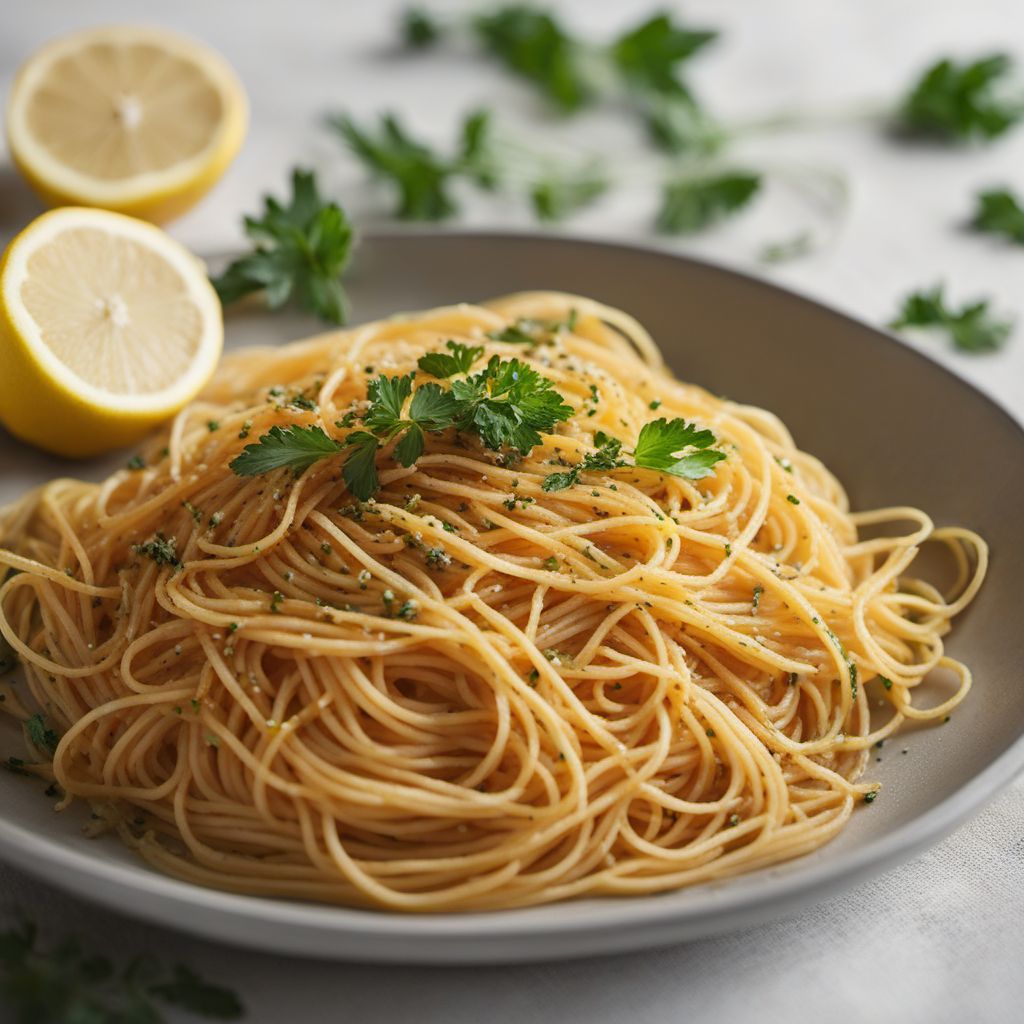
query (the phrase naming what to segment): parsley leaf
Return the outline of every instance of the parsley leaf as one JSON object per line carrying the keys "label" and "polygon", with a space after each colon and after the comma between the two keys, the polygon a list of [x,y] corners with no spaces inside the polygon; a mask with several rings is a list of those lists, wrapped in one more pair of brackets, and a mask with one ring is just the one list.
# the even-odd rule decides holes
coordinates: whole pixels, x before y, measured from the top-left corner
{"label": "parsley leaf", "polygon": [[611,50],[614,63],[627,80],[635,86],[667,94],[683,94],[688,91],[678,77],[677,66],[718,37],[718,32],[711,30],[690,30],[674,24],[669,14],[659,13],[627,32],[616,41]]}
{"label": "parsley leaf", "polygon": [[379,488],[379,478],[376,466],[376,458],[379,442],[373,434],[366,431],[356,431],[349,435],[345,446],[353,449],[344,463],[342,473],[344,481],[353,495],[361,501],[367,501]]}
{"label": "parsley leaf", "polygon": [[297,474],[303,472],[322,458],[333,455],[342,450],[343,445],[327,435],[320,426],[305,427],[295,424],[285,427],[275,425],[255,443],[247,445],[240,454],[229,463],[231,470],[238,476],[255,476],[281,468],[290,468]]}
{"label": "parsley leaf", "polygon": [[339,278],[349,260],[352,244],[352,227],[341,207],[320,197],[313,172],[296,169],[292,171],[292,198],[287,207],[269,195],[265,198],[262,218],[245,217],[245,233],[255,242],[255,250],[234,261],[212,281],[223,305],[227,305],[253,292],[263,291],[267,305],[272,309],[280,308],[291,300],[327,322],[343,324],[347,315],[347,298]]}
{"label": "parsley leaf", "polygon": [[483,347],[477,346],[467,346],[461,343],[450,340],[445,343],[447,348],[451,354],[443,353],[430,353],[419,358],[417,365],[423,371],[442,380],[457,374],[468,373],[472,366],[484,353]]}
{"label": "parsley leaf", "polygon": [[608,190],[610,182],[598,163],[592,161],[575,170],[561,170],[550,168],[530,186],[530,198],[536,217],[542,221],[554,222],[562,220],[572,213],[589,205]]}
{"label": "parsley leaf", "polygon": [[537,85],[551,102],[565,112],[573,112],[585,105],[592,97],[592,87],[583,70],[580,46],[562,27],[554,17],[543,9],[525,4],[512,4],[474,18],[473,29],[486,50],[499,59],[511,70]]}
{"label": "parsley leaf", "polygon": [[149,987],[150,993],[168,1003],[209,1018],[232,1020],[243,1016],[243,1007],[236,994],[227,989],[210,984],[186,966],[180,964],[175,966],[173,979]]}
{"label": "parsley leaf", "polygon": [[657,217],[657,228],[664,233],[684,234],[697,232],[738,211],[750,201],[761,186],[761,176],[751,172],[734,171],[701,178],[689,177],[667,182],[663,191],[662,205]]}
{"label": "parsley leaf", "polygon": [[1024,244],[1024,209],[1012,192],[1007,189],[992,189],[978,194],[976,198],[978,204],[971,225],[976,230],[1001,235],[1018,244]]}
{"label": "parsley leaf", "polygon": [[387,113],[381,117],[379,130],[375,134],[361,128],[349,117],[340,114],[328,118],[328,124],[336,130],[354,153],[376,177],[388,182],[398,191],[398,204],[395,214],[399,219],[436,221],[444,219],[458,211],[450,190],[453,180],[464,175],[485,188],[493,188],[497,181],[497,164],[490,147],[490,117],[485,111],[477,111],[467,116],[462,125],[460,151],[455,157],[446,157],[411,137],[395,115]]}
{"label": "parsley leaf", "polygon": [[43,715],[36,713],[26,720],[25,726],[28,737],[32,745],[51,754],[55,752],[60,738],[56,731],[46,726]]}
{"label": "parsley leaf", "polygon": [[899,316],[888,325],[896,331],[906,327],[940,328],[948,332],[955,346],[962,351],[977,352],[996,350],[1006,341],[1013,329],[1013,320],[997,318],[989,309],[989,300],[980,300],[966,304],[956,311],[946,304],[941,283],[929,289],[917,292],[905,297]]}
{"label": "parsley leaf", "polygon": [[451,425],[458,410],[458,404],[453,394],[434,383],[426,383],[415,390],[409,410],[410,419],[425,430],[432,431],[442,430]]}
{"label": "parsley leaf", "polygon": [[437,42],[441,34],[441,27],[433,16],[426,8],[414,7],[406,10],[402,13],[400,21],[400,32],[405,44],[414,49],[425,49]]}
{"label": "parsley leaf", "polygon": [[412,391],[413,377],[407,374],[401,377],[396,376],[389,378],[382,375],[368,383],[368,398],[371,404],[364,418],[365,425],[372,431],[377,432],[392,433],[402,428],[403,424],[402,414],[404,405]]}
{"label": "parsley leaf", "polygon": [[[725,453],[709,448],[717,439],[710,429],[698,429],[696,425],[679,418],[668,421],[663,418],[645,424],[641,430],[635,447],[634,460],[636,465],[687,479],[696,480],[712,474],[714,465],[726,457]],[[690,454],[679,457],[679,453],[688,448],[700,449]]]}
{"label": "parsley leaf", "polygon": [[1013,67],[1012,58],[1004,54],[993,54],[972,62],[959,64],[948,58],[940,60],[927,69],[910,90],[903,103],[898,117],[897,126],[908,133],[934,137],[950,141],[965,141],[975,138],[990,140],[1004,133],[1024,115],[1024,105],[1019,97],[1012,100],[1002,95],[997,87],[1005,82]]}
{"label": "parsley leaf", "polygon": [[480,187],[486,190],[493,190],[497,185],[500,177],[497,159],[492,146],[492,129],[490,112],[483,110],[478,110],[468,115],[462,124],[461,133],[460,155],[454,165],[453,171],[467,176]]}

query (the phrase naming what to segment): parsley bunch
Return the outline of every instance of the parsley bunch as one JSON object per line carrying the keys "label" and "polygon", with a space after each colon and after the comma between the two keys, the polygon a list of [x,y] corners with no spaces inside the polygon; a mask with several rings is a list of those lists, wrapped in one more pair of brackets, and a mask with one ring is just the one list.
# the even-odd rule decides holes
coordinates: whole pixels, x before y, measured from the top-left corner
{"label": "parsley bunch", "polygon": [[25,922],[0,934],[0,997],[18,1024],[161,1024],[165,1019],[157,1007],[158,1002],[210,1019],[233,1020],[243,1017],[243,1006],[232,991],[208,983],[190,969],[180,964],[169,974],[152,957],[138,957],[119,971],[107,957],[85,952],[75,939],[66,939],[47,951],[39,949],[36,929],[30,922]]}
{"label": "parsley bunch", "polygon": [[245,216],[245,232],[255,243],[253,251],[235,260],[212,282],[223,304],[227,305],[251,293],[263,291],[268,308],[277,309],[291,301],[327,322],[341,324],[347,319],[347,300],[340,278],[349,260],[352,246],[352,227],[342,207],[320,197],[313,172],[295,168],[292,173],[292,198],[286,206],[271,196],[265,197],[262,217]]}
{"label": "parsley bunch", "polygon": [[412,466],[423,453],[426,433],[437,433],[450,428],[477,436],[484,446],[495,451],[508,447],[526,455],[556,424],[571,417],[573,410],[555,389],[554,383],[524,362],[492,356],[484,368],[475,374],[468,373],[483,354],[482,348],[449,341],[446,352],[425,354],[417,363],[421,371],[442,380],[451,380],[448,389],[433,381],[414,387],[414,375],[375,378],[368,386],[368,407],[362,418],[362,429],[351,432],[342,443],[330,437],[319,427],[274,427],[255,444],[248,445],[229,465],[233,472],[244,477],[287,467],[298,473],[325,457],[350,450],[341,472],[349,489],[359,500],[366,500],[381,487],[376,462],[379,449],[394,442],[392,455],[402,466]]}
{"label": "parsley bunch", "polygon": [[662,418],[643,425],[639,434],[631,461],[621,457],[622,441],[599,431],[595,435],[595,451],[586,455],[581,462],[566,472],[548,474],[541,486],[547,492],[560,491],[578,483],[582,472],[611,470],[630,467],[647,468],[669,475],[691,480],[698,480],[712,474],[714,465],[726,458],[726,454],[711,447],[718,440],[713,432],[679,418],[668,420]]}
{"label": "parsley bunch", "polygon": [[940,60],[928,68],[910,89],[902,104],[897,117],[897,127],[909,134],[928,136],[948,141],[990,140],[1004,133],[1024,116],[1024,96],[1009,97],[1005,93],[1005,85],[1013,67],[1013,60],[1005,54],[993,54],[971,62],[958,63],[948,58]]}
{"label": "parsley bunch", "polygon": [[942,284],[938,284],[929,289],[913,293],[905,298],[900,314],[889,325],[893,330],[908,327],[939,328],[947,332],[958,349],[970,352],[990,351],[1001,347],[1013,330],[1013,321],[997,317],[989,310],[989,300],[979,300],[963,305],[958,311],[946,303]]}

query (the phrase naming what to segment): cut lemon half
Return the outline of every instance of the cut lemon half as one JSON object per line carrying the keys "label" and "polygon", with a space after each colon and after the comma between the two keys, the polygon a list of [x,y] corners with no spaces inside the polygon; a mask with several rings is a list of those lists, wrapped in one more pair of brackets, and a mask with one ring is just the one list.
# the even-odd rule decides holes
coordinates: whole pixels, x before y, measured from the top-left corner
{"label": "cut lemon half", "polygon": [[186,404],[203,386],[214,370],[223,345],[222,307],[198,258],[152,224],[107,211],[69,207],[43,214],[13,240],[0,261],[0,419],[13,434],[55,453],[68,456],[91,456],[135,441]]}
{"label": "cut lemon half", "polygon": [[208,47],[163,29],[124,26],[91,29],[49,42],[32,56],[17,74],[8,102],[7,131],[12,158],[33,187],[51,205],[95,205],[160,223],[178,215],[195,203],[218,180],[239,149],[246,130],[247,104],[242,86],[227,61]]}

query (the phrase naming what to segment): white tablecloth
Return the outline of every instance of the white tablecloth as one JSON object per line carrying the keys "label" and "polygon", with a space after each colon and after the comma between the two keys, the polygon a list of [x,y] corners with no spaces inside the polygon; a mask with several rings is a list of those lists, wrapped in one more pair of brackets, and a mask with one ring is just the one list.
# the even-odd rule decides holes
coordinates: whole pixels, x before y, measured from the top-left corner
{"label": "white tablecloth", "polygon": [[[27,908],[51,934],[74,929],[113,954],[149,949],[186,962],[243,994],[252,1024],[355,1022],[362,1024],[546,1022],[600,1024],[718,1021],[871,1020],[874,1024],[1020,1021],[1024,1000],[1024,786],[1020,781],[974,820],[927,854],[875,882],[787,921],[663,951],[574,963],[508,968],[438,969],[352,966],[295,961],[209,945],[96,910],[0,865],[0,903]],[[238,243],[238,214],[254,209],[263,190],[280,190],[292,163],[311,164],[365,223],[380,214],[382,200],[362,187],[361,176],[317,123],[322,111],[337,106],[365,116],[390,106],[427,135],[443,142],[468,101],[493,106],[509,132],[525,136],[539,121],[533,96],[500,73],[468,58],[399,58],[391,51],[396,4],[349,0],[234,3],[188,0],[160,4],[110,0],[5,3],[0,19],[0,86],[5,92],[16,65],[45,39],[82,24],[149,20],[190,31],[223,50],[244,78],[254,109],[249,141],[228,176],[208,200],[172,228],[177,236],[201,253],[221,252]],[[737,153],[752,162],[838,168],[853,185],[850,218],[833,245],[810,259],[760,270],[774,279],[873,322],[885,322],[905,291],[944,278],[956,300],[984,293],[1023,322],[1005,352],[980,358],[957,353],[935,338],[913,341],[1024,419],[1024,250],[963,232],[975,189],[1004,181],[1024,191],[1024,127],[991,147],[962,152],[896,144],[868,122],[849,118],[825,128],[749,139]],[[1024,9],[1019,0],[890,0],[868,4],[861,0],[690,0],[681,8],[692,23],[723,28],[723,41],[694,63],[693,82],[722,117],[745,121],[796,108],[823,113],[884,104],[926,60],[946,51],[966,56],[1004,48],[1024,60]],[[575,123],[544,120],[538,143],[601,148],[631,168],[617,198],[575,220],[566,230],[599,236],[647,239],[655,196],[636,129],[624,119],[589,113]],[[748,218],[680,248],[748,268],[759,244],[791,235],[808,212],[772,190]],[[567,20],[596,38],[640,17],[649,6],[615,0],[574,0],[557,5]],[[7,165],[0,165],[0,241],[10,237],[38,208]],[[514,203],[469,200],[464,224],[526,226],[529,220]]]}

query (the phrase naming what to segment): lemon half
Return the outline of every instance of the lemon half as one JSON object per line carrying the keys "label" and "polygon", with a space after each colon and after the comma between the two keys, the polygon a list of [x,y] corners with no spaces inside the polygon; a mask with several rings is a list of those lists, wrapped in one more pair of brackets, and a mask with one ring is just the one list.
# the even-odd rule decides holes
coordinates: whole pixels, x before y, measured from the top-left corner
{"label": "lemon half", "polygon": [[154,426],[174,414],[200,390],[214,370],[224,342],[221,306],[200,261],[162,230],[145,222],[103,210],[67,207],[41,215],[11,243],[0,262],[0,418],[13,434],[60,455],[89,456],[136,441]]}
{"label": "lemon half", "polygon": [[195,203],[220,177],[241,146],[247,124],[247,104],[243,88],[226,60],[208,47],[163,29],[125,26],[89,29],[48,43],[29,59],[16,76],[7,107],[7,133],[13,159],[31,184],[50,205],[82,205],[102,207],[160,223],[178,215]]}

